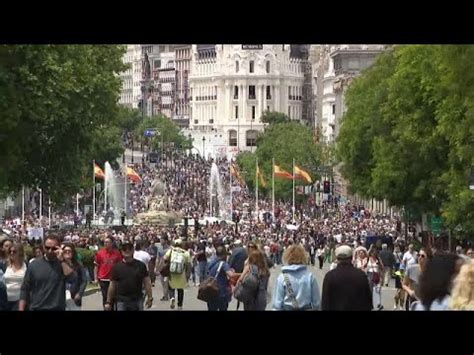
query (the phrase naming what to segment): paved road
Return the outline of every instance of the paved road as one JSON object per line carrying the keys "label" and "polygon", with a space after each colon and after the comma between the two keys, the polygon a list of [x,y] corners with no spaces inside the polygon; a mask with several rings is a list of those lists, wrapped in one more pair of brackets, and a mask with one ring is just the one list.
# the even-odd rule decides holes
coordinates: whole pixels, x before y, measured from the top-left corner
{"label": "paved road", "polygon": [[[183,310],[207,310],[207,304],[197,299],[197,286],[193,286],[192,281],[186,290],[185,288],[184,297],[184,301]],[[158,281],[153,289],[154,304],[150,310],[159,310],[161,311],[170,310],[169,302],[159,301],[163,294],[161,285]],[[84,297],[83,302],[83,310],[102,310],[101,297],[100,292]],[[385,310],[393,310],[393,297],[395,293],[394,280],[391,281],[391,286],[382,288],[382,303]],[[311,269],[317,279],[319,287],[321,292],[323,280],[324,276],[329,269],[329,264],[325,264],[322,270],[311,266]],[[281,266],[276,266],[271,271],[270,283],[269,290],[273,293],[276,279],[280,272]],[[233,299],[229,306],[229,310],[235,310],[237,305],[237,301]],[[267,304],[267,310],[271,310],[271,304]]]}

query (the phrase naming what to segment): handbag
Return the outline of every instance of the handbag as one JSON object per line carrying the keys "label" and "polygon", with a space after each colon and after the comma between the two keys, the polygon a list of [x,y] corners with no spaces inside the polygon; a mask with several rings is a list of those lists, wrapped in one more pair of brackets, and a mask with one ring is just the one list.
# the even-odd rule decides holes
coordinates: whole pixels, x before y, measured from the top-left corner
{"label": "handbag", "polygon": [[240,282],[238,282],[234,290],[234,297],[239,301],[245,303],[249,302],[255,299],[258,291],[259,285],[259,278],[255,273],[251,272]]}
{"label": "handbag", "polygon": [[219,296],[219,286],[217,281],[217,277],[221,270],[224,263],[225,262],[221,261],[218,267],[215,277],[209,277],[205,280],[199,285],[197,298],[202,301],[208,303],[216,300]]}
{"label": "handbag", "polygon": [[160,261],[162,262],[161,268],[160,266],[160,271],[159,271],[161,276],[165,277],[169,277],[170,275],[170,268],[171,262],[170,264],[170,259],[169,259],[165,261],[164,260]]}

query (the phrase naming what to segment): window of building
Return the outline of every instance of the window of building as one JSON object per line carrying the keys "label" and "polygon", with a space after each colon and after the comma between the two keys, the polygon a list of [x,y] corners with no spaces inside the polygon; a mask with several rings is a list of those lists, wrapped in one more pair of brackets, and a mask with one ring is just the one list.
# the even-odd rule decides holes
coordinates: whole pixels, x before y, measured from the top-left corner
{"label": "window of building", "polygon": [[268,104],[267,109],[267,111],[270,111],[270,106]]}
{"label": "window of building", "polygon": [[266,86],[266,99],[269,100],[271,99],[271,86]]}
{"label": "window of building", "polygon": [[335,114],[336,112],[336,106],[334,103],[332,106],[332,114]]}
{"label": "window of building", "polygon": [[239,61],[236,61],[235,64],[235,70],[237,74],[239,71]]}
{"label": "window of building", "polygon": [[266,73],[270,73],[270,61],[267,60],[266,63]]}
{"label": "window of building", "polygon": [[234,108],[235,114],[235,119],[238,119],[238,106],[235,106],[235,110]]}
{"label": "window of building", "polygon": [[238,86],[234,86],[234,99],[238,99],[239,93],[239,88]]}
{"label": "window of building", "polygon": [[254,62],[252,59],[249,63],[249,71],[250,73],[254,73]]}
{"label": "window of building", "polygon": [[256,110],[255,106],[252,106],[252,120],[256,119],[255,118],[255,114]]}
{"label": "window of building", "polygon": [[291,92],[292,94],[291,86],[288,86],[288,97],[291,101]]}
{"label": "window of building", "polygon": [[256,98],[255,93],[255,87],[254,85],[250,85],[249,88],[249,93],[248,98],[250,99],[254,99]]}
{"label": "window of building", "polygon": [[288,106],[288,116],[291,120],[291,106]]}
{"label": "window of building", "polygon": [[249,146],[256,146],[257,136],[257,131],[254,130],[250,130],[246,132],[246,145]]}
{"label": "window of building", "polygon": [[230,130],[229,133],[229,146],[237,146],[237,132],[234,130]]}

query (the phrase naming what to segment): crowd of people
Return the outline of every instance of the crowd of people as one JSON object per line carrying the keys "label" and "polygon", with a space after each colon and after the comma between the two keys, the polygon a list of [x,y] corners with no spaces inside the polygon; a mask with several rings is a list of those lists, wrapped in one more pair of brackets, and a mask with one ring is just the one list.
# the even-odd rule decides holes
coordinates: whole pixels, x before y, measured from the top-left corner
{"label": "crowd of people", "polygon": [[[311,199],[297,206],[294,219],[291,202],[275,201],[275,214],[268,198],[260,198],[257,215],[253,197],[245,186],[232,194],[233,221],[198,222],[209,215],[209,181],[212,162],[217,164],[224,189],[230,190],[230,163],[227,159],[205,160],[199,156],[176,153],[156,164],[140,163],[133,166],[143,181],[129,184],[130,215],[146,211],[155,178],[159,177],[166,186],[166,209],[194,217],[194,225],[167,226],[137,225],[118,227],[79,226],[47,231],[41,239],[29,238],[23,225],[13,219],[5,221],[3,227],[10,232],[3,236],[0,246],[0,310],[80,310],[88,281],[101,287],[103,310],[142,310],[153,306],[152,290],[159,282],[163,294],[159,302],[168,302],[171,309],[183,309],[185,305],[185,291],[190,283],[197,287],[209,310],[227,310],[233,297],[238,300],[237,308],[247,310],[382,310],[382,291],[395,279],[394,308],[407,310],[448,309],[474,309],[473,247],[458,247],[455,254],[425,245],[419,250],[402,235],[401,222],[397,216],[381,215],[350,203],[340,204],[333,200],[317,204]],[[320,286],[312,269],[322,269],[325,263],[330,268]],[[275,265],[282,265],[273,290],[269,290],[270,278]],[[93,253],[93,261],[85,260],[84,249]],[[28,248],[32,249],[28,256],[24,251]]]}

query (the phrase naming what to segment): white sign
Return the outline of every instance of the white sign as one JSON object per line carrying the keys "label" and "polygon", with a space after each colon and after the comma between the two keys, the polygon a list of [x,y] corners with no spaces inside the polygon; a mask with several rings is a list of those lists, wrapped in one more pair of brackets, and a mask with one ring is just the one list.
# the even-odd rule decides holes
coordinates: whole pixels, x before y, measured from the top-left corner
{"label": "white sign", "polygon": [[43,228],[28,228],[28,238],[31,239],[43,239],[44,232]]}
{"label": "white sign", "polygon": [[232,188],[232,192],[239,192],[241,191],[241,187],[239,186],[233,186]]}

